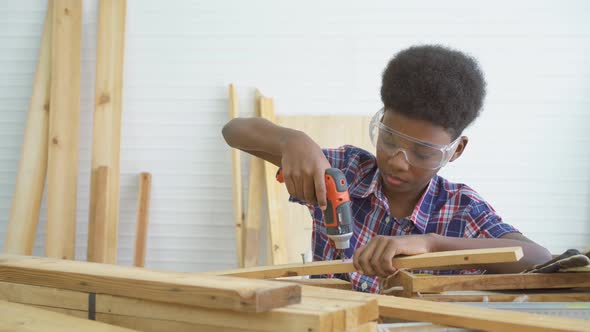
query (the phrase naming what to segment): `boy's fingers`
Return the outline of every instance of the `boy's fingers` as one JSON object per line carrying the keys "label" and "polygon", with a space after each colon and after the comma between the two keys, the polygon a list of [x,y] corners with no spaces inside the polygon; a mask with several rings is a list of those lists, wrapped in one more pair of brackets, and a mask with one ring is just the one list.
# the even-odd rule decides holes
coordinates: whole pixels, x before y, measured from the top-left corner
{"label": "boy's fingers", "polygon": [[325,210],[327,206],[326,193],[325,180],[324,175],[324,171],[320,169],[314,176],[315,191],[315,195],[318,204],[322,210]]}
{"label": "boy's fingers", "polygon": [[388,241],[388,245],[387,246],[382,254],[382,261],[381,265],[384,272],[386,272],[385,276],[391,275],[391,274],[395,273],[396,269],[393,265],[393,258],[395,255],[397,251],[397,247],[394,241]]}
{"label": "boy's fingers", "polygon": [[389,241],[386,241],[380,238],[376,238],[376,248],[371,256],[370,263],[377,276],[383,276],[387,275],[383,266],[383,255],[388,245]]}
{"label": "boy's fingers", "polygon": [[370,262],[370,259],[373,255],[376,247],[374,241],[373,241],[371,242],[370,242],[359,256],[358,258],[358,262],[360,266],[360,270],[361,270],[367,275],[371,276],[375,276],[377,274],[376,273],[372,266]]}
{"label": "boy's fingers", "polygon": [[315,192],[314,187],[313,178],[309,177],[304,177],[303,180],[303,188],[305,201],[309,203],[314,204],[316,203]]}

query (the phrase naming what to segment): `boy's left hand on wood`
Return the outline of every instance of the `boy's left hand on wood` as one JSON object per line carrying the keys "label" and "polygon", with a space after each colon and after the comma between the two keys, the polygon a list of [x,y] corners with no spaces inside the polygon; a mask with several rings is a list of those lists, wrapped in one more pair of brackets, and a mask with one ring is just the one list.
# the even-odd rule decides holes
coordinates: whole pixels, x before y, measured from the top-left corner
{"label": "boy's left hand on wood", "polygon": [[434,237],[428,234],[422,235],[392,236],[385,236],[379,235],[374,237],[364,246],[355,251],[353,259],[353,264],[359,273],[371,276],[379,276],[384,277],[395,273],[397,269],[393,266],[392,261],[395,255],[414,255],[431,252],[433,247]]}

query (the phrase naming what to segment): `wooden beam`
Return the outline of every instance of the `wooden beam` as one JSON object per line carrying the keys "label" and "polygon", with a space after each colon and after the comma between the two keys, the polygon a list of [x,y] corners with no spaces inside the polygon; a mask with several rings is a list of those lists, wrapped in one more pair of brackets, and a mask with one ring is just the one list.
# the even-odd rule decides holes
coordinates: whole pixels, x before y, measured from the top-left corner
{"label": "wooden beam", "polygon": [[[272,264],[274,265],[287,263],[287,251],[285,237],[285,226],[283,222],[282,215],[279,206],[279,184],[276,180],[277,167],[266,161],[264,163],[264,174],[267,199],[268,223],[270,234]],[[261,117],[270,121],[276,123],[274,107],[274,102],[272,98],[262,97],[260,100],[260,109]]]}
{"label": "wooden beam", "polygon": [[[241,161],[240,149],[231,149],[232,157],[233,198],[234,208],[234,224],[235,228],[236,244],[238,267],[244,267],[244,218],[243,209],[242,186]],[[230,84],[229,89],[229,109],[230,120],[239,117],[238,97],[233,84]]]}
{"label": "wooden beam", "polygon": [[379,331],[377,322],[370,322],[357,326],[357,327],[346,330],[346,332],[377,332]]}
{"label": "wooden beam", "polygon": [[261,312],[299,302],[301,297],[299,285],[259,280],[255,281],[238,278],[223,278],[212,276],[202,276],[179,273],[169,273],[138,268],[84,262],[60,260],[46,258],[9,255],[0,255],[0,280],[26,284],[105,294],[116,294],[122,296],[212,308],[249,312]]}
{"label": "wooden beam", "polygon": [[12,303],[0,300],[0,331],[23,332],[43,331],[44,332],[66,332],[70,331],[75,332],[81,331],[96,332],[124,332],[132,330],[102,323],[74,317],[71,316],[20,304]]}
{"label": "wooden beam", "polygon": [[134,266],[139,267],[144,267],[145,263],[147,236],[148,215],[150,203],[151,183],[151,174],[147,172],[142,172],[139,176],[138,210],[137,215],[136,233],[134,259]]}
{"label": "wooden beam", "polygon": [[[590,321],[585,320],[509,311],[475,307],[448,303],[440,303],[382,295],[377,295],[322,288],[323,293],[329,293],[336,297],[346,298],[353,294],[358,297],[378,298],[380,317],[415,321],[430,322],[438,324],[489,331],[590,331]],[[308,286],[302,286],[304,296],[308,294],[308,288],[317,288]]]}
{"label": "wooden beam", "polygon": [[[93,125],[91,179],[89,214],[89,228],[88,233],[89,241],[105,241],[100,246],[106,248],[106,255],[102,262],[114,264],[117,262],[117,245],[119,210],[120,143],[121,137],[121,121],[123,101],[123,67],[125,39],[126,0],[100,0],[99,4],[96,59],[95,102]],[[109,178],[107,192],[106,238],[96,234],[94,229],[95,205],[94,189],[97,184],[96,179],[96,170],[101,166],[109,166]]]}
{"label": "wooden beam", "polygon": [[78,164],[78,153],[80,94],[81,46],[82,14],[82,0],[55,0],[53,10],[51,88],[47,180],[47,206],[46,253],[48,257],[71,259],[75,257],[76,215]]}
{"label": "wooden beam", "polygon": [[573,289],[571,290],[564,290],[510,291],[453,291],[431,294],[426,294],[418,293],[414,294],[413,298],[423,300],[441,302],[590,302],[590,289]]}
{"label": "wooden beam", "polygon": [[352,290],[352,284],[347,281],[335,278],[323,278],[297,279],[287,278],[285,279],[273,279],[273,280],[292,283],[302,285],[312,286],[324,288],[332,288],[344,290]]}
{"label": "wooden beam", "polygon": [[89,229],[92,229],[92,234],[89,234],[88,238],[87,259],[90,262],[98,262],[102,263],[106,262],[107,250],[107,233],[108,223],[107,219],[108,213],[108,192],[109,170],[108,166],[100,166],[96,171],[94,191],[94,218],[90,219]]}
{"label": "wooden beam", "polygon": [[[534,274],[517,274],[473,275],[437,276],[412,276],[411,281],[411,292],[424,292],[437,293],[445,291],[458,290],[499,290],[522,289],[575,288],[590,287],[590,273],[563,273],[541,274],[532,273]],[[392,287],[399,282],[386,280],[385,287]]]}
{"label": "wooden beam", "polygon": [[[463,250],[428,253],[413,256],[397,257],[393,259],[393,265],[399,269],[432,269],[441,270],[463,268],[470,268],[485,264],[513,262],[518,261],[522,256],[522,249],[519,247],[507,247],[505,248],[498,248]],[[302,264],[288,264],[273,266],[256,267],[215,272],[207,272],[206,274],[233,276],[247,278],[265,279],[296,276],[307,275],[315,275],[345,273],[353,272],[355,271],[352,260],[321,261]]]}
{"label": "wooden beam", "polygon": [[[264,187],[263,188],[264,174],[264,161],[256,156],[250,155],[250,161],[248,187],[248,202],[246,214],[246,223],[244,247],[244,267],[252,267],[258,265],[260,241],[260,232],[262,216],[262,207]],[[257,89],[255,104],[255,116],[260,116],[261,93]]]}
{"label": "wooden beam", "polygon": [[380,316],[389,317],[413,321],[421,321],[487,331],[590,331],[590,321],[520,312],[472,307],[468,306],[403,298],[383,295],[378,295]]}
{"label": "wooden beam", "polygon": [[20,161],[17,175],[15,188],[4,245],[4,253],[31,255],[34,245],[47,169],[48,147],[49,111],[50,103],[51,57],[51,39],[53,19],[53,0],[49,0],[39,52],[37,65],[26,123]]}
{"label": "wooden beam", "polygon": [[[219,309],[212,309],[100,294],[96,294],[96,316],[99,321],[103,314],[111,314],[121,317],[129,317],[130,321],[157,320],[208,326],[212,328],[201,327],[207,331],[215,331],[248,329],[254,331],[280,331],[295,332],[299,331],[338,332],[355,324],[364,324],[378,318],[378,307],[376,299],[358,296],[354,293],[344,298],[335,298],[330,294],[315,293],[303,298],[303,302],[261,313],[255,314]],[[88,293],[44,287],[0,282],[0,299],[21,303],[52,307],[79,315],[88,311]],[[175,327],[184,328],[185,324],[171,324]],[[118,325],[132,327],[113,321],[106,321]],[[155,322],[159,327],[160,322]]]}

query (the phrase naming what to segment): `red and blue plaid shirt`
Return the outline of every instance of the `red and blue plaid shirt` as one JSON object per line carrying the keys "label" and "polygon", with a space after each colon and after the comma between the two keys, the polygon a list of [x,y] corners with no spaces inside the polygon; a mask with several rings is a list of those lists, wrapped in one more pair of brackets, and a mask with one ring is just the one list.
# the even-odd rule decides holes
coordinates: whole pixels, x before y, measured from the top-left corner
{"label": "red and blue plaid shirt", "polygon": [[[490,205],[485,201],[472,189],[466,185],[452,183],[439,176],[434,176],[410,216],[400,219],[390,216],[388,201],[383,192],[381,178],[375,156],[365,150],[349,145],[335,149],[327,149],[323,150],[331,166],[342,170],[348,182],[354,220],[353,235],[350,241],[350,247],[344,253],[346,257],[352,257],[355,250],[367,244],[370,239],[377,235],[397,236],[402,235],[436,233],[444,236],[470,238],[498,238],[508,233],[519,231],[503,222]],[[315,261],[340,259],[337,255],[333,242],[329,241],[323,225],[323,214],[319,207],[307,204],[313,218],[312,248]],[[331,276],[351,281],[353,288],[359,291],[375,293],[379,291],[379,279],[354,272],[348,274]],[[458,273],[458,271],[442,271],[438,273]],[[295,198],[290,200],[298,202]]]}

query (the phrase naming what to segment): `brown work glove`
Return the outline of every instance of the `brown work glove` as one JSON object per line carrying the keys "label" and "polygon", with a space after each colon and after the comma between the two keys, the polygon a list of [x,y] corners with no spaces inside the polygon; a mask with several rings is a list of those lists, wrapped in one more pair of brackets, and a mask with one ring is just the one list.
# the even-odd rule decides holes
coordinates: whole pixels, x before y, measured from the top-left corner
{"label": "brown work glove", "polygon": [[531,269],[524,271],[524,273],[552,273],[571,268],[578,267],[582,267],[590,265],[590,251],[584,254],[579,251],[575,249],[568,249],[562,254],[542,264],[536,265]]}

